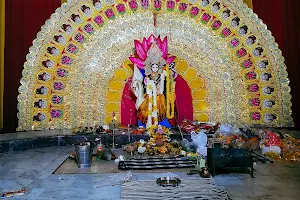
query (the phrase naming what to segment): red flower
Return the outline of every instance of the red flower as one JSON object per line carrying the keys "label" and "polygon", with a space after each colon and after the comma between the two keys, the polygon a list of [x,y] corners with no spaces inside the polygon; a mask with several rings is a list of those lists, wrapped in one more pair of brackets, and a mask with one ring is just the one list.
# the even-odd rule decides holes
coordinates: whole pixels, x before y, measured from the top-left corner
{"label": "red flower", "polygon": [[191,11],[191,15],[194,16],[198,15],[198,14],[200,10],[198,7],[192,7]]}
{"label": "red flower", "polygon": [[105,15],[109,18],[113,18],[114,16],[113,10],[112,9],[108,9],[105,11]]}
{"label": "red flower", "polygon": [[167,1],[167,8],[170,12],[171,11],[173,10],[175,6],[175,2],[173,1]]}
{"label": "red flower", "polygon": [[103,22],[103,20],[101,16],[97,16],[94,18],[94,22],[99,25],[101,25]]}
{"label": "red flower", "polygon": [[179,9],[181,12],[185,12],[187,8],[187,4],[185,3],[180,3],[179,5]]}
{"label": "red flower", "polygon": [[223,37],[227,37],[228,36],[232,33],[230,29],[226,27],[222,30],[222,32],[221,36]]}
{"label": "red flower", "polygon": [[129,3],[129,5],[131,9],[136,10],[137,8],[137,4],[136,0],[131,0]]}

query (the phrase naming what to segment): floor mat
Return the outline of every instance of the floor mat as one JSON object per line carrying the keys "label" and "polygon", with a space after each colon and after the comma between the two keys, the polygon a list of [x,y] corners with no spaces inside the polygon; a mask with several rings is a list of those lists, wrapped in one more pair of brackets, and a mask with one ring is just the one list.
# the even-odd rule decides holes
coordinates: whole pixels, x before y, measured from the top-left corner
{"label": "floor mat", "polygon": [[149,157],[147,158],[134,158],[119,162],[119,164],[118,168],[122,170],[126,170],[133,169],[137,170],[154,169],[162,169],[181,168],[193,168],[195,167],[194,162],[190,160],[187,158],[180,158],[176,157],[170,158],[152,157]]}
{"label": "floor mat", "polygon": [[141,200],[139,199],[148,200],[153,200],[162,199],[166,200],[181,199],[191,199],[214,200],[231,200],[231,199],[227,191],[220,187],[216,185],[213,179],[209,178],[209,179],[200,178],[195,180],[181,180],[180,186],[172,187],[164,187],[160,186],[154,181],[145,181],[127,182],[122,185],[121,200]]}

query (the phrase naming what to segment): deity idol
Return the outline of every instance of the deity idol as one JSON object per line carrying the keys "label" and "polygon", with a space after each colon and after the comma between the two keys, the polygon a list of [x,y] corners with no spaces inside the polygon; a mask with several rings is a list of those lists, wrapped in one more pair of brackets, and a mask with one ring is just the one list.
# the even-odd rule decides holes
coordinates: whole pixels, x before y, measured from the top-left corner
{"label": "deity idol", "polygon": [[[134,72],[131,89],[137,98],[135,104],[137,111],[137,117],[141,123],[146,124],[146,128],[157,127],[159,121],[163,121],[166,117],[169,119],[174,119],[175,86],[175,78],[177,74],[171,64],[174,60],[175,56],[168,57],[167,38],[165,37],[163,41],[159,38],[155,38],[152,34],[148,39],[144,38],[142,42],[134,41],[137,56],[129,58],[134,65]],[[145,70],[145,75],[142,75],[141,71]]]}

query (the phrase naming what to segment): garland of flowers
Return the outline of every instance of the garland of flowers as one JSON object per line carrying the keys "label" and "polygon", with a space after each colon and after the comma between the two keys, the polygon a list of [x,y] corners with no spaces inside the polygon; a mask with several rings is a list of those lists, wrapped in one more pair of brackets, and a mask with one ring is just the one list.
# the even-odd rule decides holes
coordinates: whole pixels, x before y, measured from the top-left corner
{"label": "garland of flowers", "polygon": [[[166,65],[166,77],[167,75],[166,91],[167,109],[166,115],[168,119],[170,119],[174,118],[174,110],[175,104],[174,106],[175,98],[175,82],[173,79],[171,84],[170,82],[170,76],[169,65]],[[170,107],[171,104],[171,109]],[[171,89],[170,87],[171,85]]]}
{"label": "garland of flowers", "polygon": [[[156,86],[153,80],[149,80],[147,87],[147,93],[149,97],[148,104],[148,118],[146,127],[147,129],[152,128],[152,125],[155,127],[158,125],[158,118],[157,101],[157,91]],[[152,120],[153,117],[154,119],[154,124],[152,124]]]}

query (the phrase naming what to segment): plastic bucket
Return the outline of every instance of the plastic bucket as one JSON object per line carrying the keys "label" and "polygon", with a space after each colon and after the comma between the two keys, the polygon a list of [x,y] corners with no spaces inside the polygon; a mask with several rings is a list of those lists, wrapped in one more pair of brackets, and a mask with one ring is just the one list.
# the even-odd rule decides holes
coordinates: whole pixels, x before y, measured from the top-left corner
{"label": "plastic bucket", "polygon": [[76,153],[77,164],[79,168],[86,168],[91,167],[92,155],[92,147],[90,143],[91,142],[86,142],[75,145],[75,149]]}

